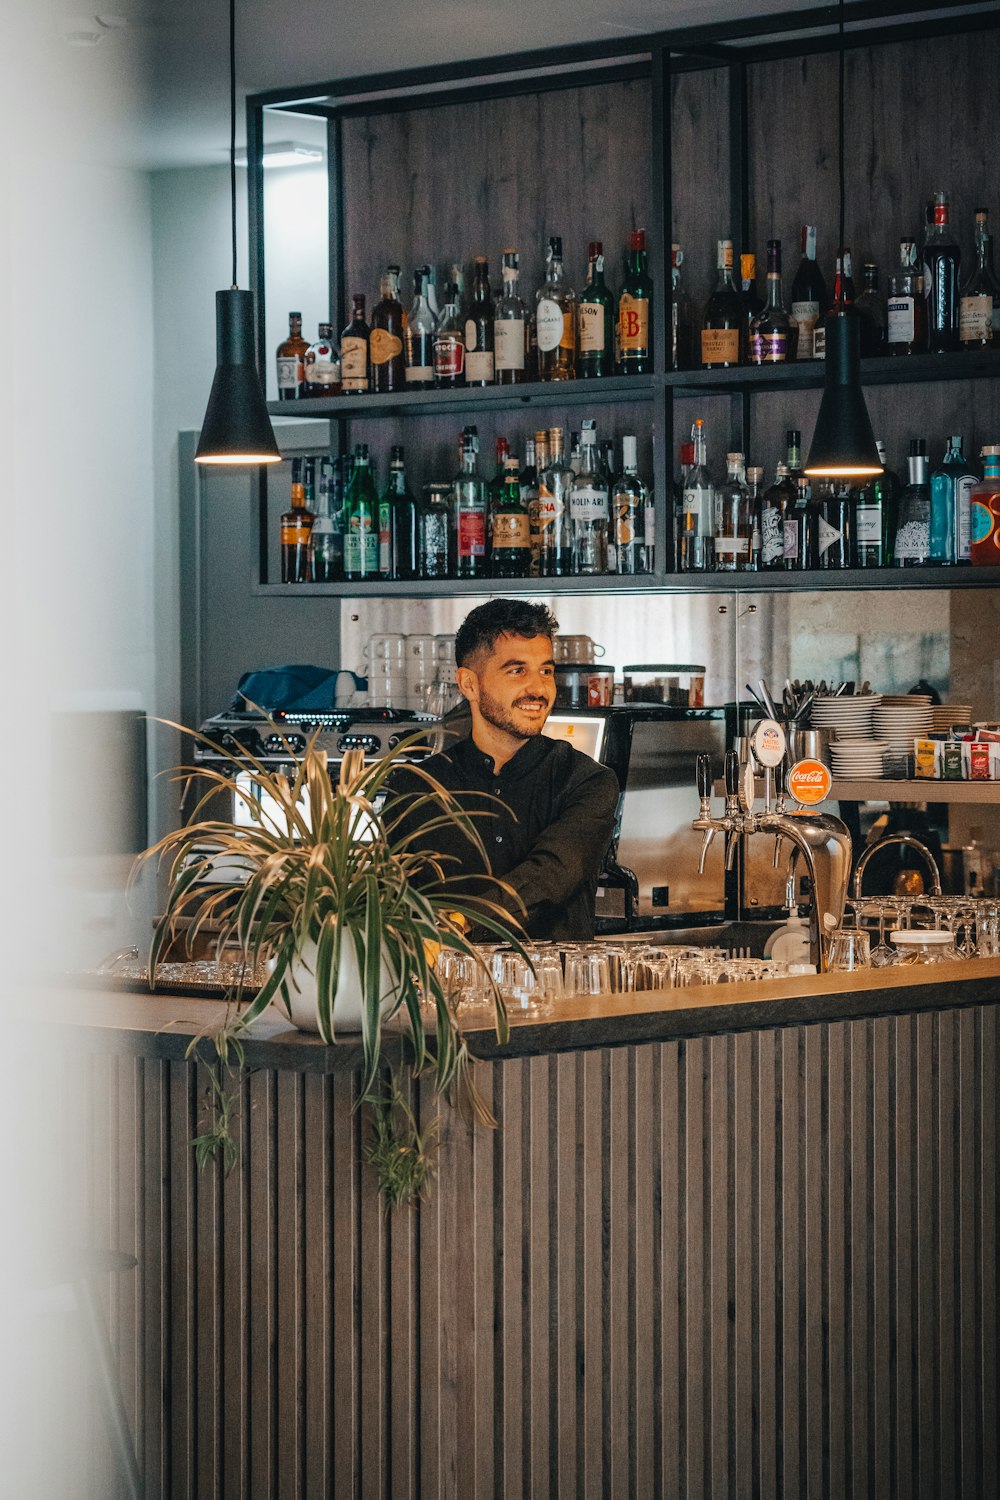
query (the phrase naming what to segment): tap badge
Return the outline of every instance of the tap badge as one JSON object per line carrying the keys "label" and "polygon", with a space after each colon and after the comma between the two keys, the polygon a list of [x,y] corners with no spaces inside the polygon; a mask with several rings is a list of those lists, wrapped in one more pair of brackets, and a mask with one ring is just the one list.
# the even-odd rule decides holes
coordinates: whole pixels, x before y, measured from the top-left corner
{"label": "tap badge", "polygon": [[802,806],[815,806],[823,802],[829,797],[832,787],[832,775],[828,767],[817,759],[803,759],[795,763],[790,769],[787,779],[787,791]]}

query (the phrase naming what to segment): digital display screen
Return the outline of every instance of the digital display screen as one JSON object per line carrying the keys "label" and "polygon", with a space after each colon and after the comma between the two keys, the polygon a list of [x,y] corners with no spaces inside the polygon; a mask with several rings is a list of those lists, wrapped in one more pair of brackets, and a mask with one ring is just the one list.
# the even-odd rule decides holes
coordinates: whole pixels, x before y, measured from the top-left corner
{"label": "digital display screen", "polygon": [[590,756],[596,761],[600,763],[606,730],[606,719],[602,717],[588,717],[557,714],[552,714],[547,721],[542,732],[550,738],[566,741],[578,750]]}

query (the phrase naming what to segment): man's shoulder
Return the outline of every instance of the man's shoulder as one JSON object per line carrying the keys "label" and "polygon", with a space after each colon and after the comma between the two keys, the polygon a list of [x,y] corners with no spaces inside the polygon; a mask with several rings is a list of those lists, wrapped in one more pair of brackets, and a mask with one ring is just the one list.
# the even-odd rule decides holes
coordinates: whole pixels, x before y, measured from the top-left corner
{"label": "man's shoulder", "polygon": [[549,764],[561,775],[565,775],[568,782],[577,783],[584,780],[591,781],[606,781],[610,787],[613,783],[617,788],[617,778],[613,770],[597,761],[590,755],[578,749],[562,739],[551,739],[547,742],[553,747],[549,757]]}

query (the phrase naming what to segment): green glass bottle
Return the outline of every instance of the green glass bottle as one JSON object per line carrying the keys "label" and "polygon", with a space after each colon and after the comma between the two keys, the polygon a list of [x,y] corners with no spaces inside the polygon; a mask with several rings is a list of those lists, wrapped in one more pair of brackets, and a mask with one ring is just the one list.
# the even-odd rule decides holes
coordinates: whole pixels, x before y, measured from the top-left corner
{"label": "green glass bottle", "polygon": [[420,530],[418,505],[409,489],[406,478],[404,450],[402,446],[392,446],[390,454],[390,469],[388,482],[379,503],[379,575],[385,579],[410,581],[419,577]]}
{"label": "green glass bottle", "polygon": [[355,447],[353,474],[345,503],[344,574],[348,581],[361,581],[375,579],[379,574],[379,543],[378,498],[371,470],[367,445],[360,444]]}
{"label": "green glass bottle", "polygon": [[519,466],[517,458],[508,458],[505,463],[505,482],[492,517],[491,573],[494,578],[524,578],[529,576],[531,568],[531,544],[529,511],[521,493]]}
{"label": "green glass bottle", "polygon": [[653,373],[653,283],[649,273],[645,229],[639,229],[630,234],[629,251],[625,258],[625,275],[618,303],[617,346],[618,371],[624,375]]}
{"label": "green glass bottle", "polygon": [[588,272],[587,285],[580,293],[577,305],[577,353],[576,370],[577,378],[595,378],[614,375],[614,341],[615,299],[605,284],[603,245],[598,241],[588,245]]}

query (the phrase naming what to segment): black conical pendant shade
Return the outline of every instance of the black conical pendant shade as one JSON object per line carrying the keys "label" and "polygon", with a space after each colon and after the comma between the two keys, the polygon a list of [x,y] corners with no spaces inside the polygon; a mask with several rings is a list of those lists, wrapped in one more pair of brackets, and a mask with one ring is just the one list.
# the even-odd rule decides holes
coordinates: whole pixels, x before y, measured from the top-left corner
{"label": "black conical pendant shade", "polygon": [[233,289],[216,292],[217,366],[196,453],[196,462],[222,464],[260,464],[280,461],[280,455],[262,393],[254,356],[253,319],[253,298],[251,292]]}
{"label": "black conical pendant shade", "polygon": [[841,305],[833,311],[826,324],[825,386],[817,421],[804,472],[811,477],[863,477],[883,472],[865,402],[860,377],[860,337],[859,316],[851,305]]}

